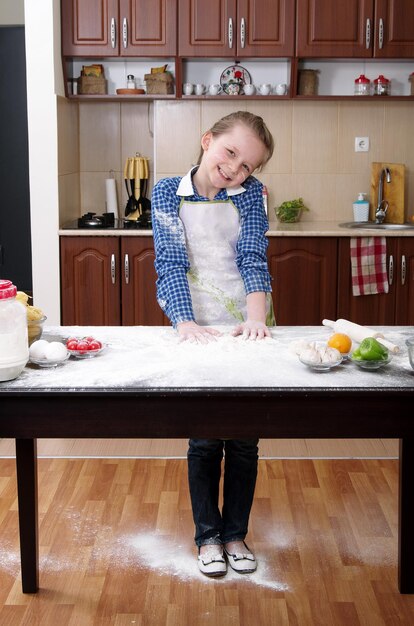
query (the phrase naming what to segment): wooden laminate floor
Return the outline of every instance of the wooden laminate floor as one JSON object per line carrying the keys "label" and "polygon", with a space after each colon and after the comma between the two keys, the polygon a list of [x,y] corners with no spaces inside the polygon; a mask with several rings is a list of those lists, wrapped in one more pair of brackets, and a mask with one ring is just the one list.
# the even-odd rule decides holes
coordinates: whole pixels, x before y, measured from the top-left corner
{"label": "wooden laminate floor", "polygon": [[0,459],[0,626],[200,626],[363,626],[413,625],[414,621],[414,595],[401,596],[397,590],[397,516],[398,460],[292,460],[261,460],[248,538],[249,546],[255,550],[259,565],[256,573],[242,577],[231,571],[221,580],[208,580],[197,570],[185,459],[81,459],[47,458],[39,459],[40,579],[41,589],[37,595],[22,595],[19,562],[15,470],[14,459]]}
{"label": "wooden laminate floor", "polygon": [[[43,457],[117,457],[140,457],[185,458],[187,450],[187,439],[130,439],[126,440],[108,439],[38,439],[38,456]],[[398,458],[398,440],[391,439],[260,439],[260,458]],[[0,439],[0,457],[9,457],[15,455],[15,445],[13,439]]]}

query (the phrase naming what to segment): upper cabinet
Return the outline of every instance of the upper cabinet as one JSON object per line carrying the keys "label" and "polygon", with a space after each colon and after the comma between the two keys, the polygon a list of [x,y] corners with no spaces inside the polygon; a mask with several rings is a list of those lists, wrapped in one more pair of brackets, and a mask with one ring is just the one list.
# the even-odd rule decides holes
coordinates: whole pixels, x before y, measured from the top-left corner
{"label": "upper cabinet", "polygon": [[295,9],[293,0],[213,0],[181,0],[179,15],[179,55],[185,57],[285,57],[294,55],[294,19]]}
{"label": "upper cabinet", "polygon": [[62,0],[62,56],[103,57],[126,56],[175,56],[177,49],[177,0],[90,0],[86,2],[81,0]]}
{"label": "upper cabinet", "polygon": [[297,0],[296,53],[297,57],[390,58],[405,58],[414,56],[414,0],[346,0]]}

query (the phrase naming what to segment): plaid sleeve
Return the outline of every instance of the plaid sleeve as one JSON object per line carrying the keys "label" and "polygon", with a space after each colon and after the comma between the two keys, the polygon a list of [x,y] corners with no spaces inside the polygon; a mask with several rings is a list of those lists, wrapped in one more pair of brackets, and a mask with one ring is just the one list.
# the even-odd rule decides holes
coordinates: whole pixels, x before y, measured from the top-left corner
{"label": "plaid sleeve", "polygon": [[241,218],[241,230],[236,250],[236,262],[244,283],[246,294],[258,291],[271,292],[271,278],[268,270],[267,253],[268,242],[265,235],[269,226],[264,207],[262,193],[262,184],[256,179],[252,178],[245,182],[246,192],[232,198],[237,204]]}
{"label": "plaid sleeve", "polygon": [[181,322],[195,320],[187,277],[187,273],[189,269],[189,262],[185,242],[185,235],[183,225],[178,215],[180,199],[176,192],[180,178],[170,178],[159,181],[154,187],[152,195],[152,219],[155,253],[155,267],[157,274],[157,301],[174,326]]}

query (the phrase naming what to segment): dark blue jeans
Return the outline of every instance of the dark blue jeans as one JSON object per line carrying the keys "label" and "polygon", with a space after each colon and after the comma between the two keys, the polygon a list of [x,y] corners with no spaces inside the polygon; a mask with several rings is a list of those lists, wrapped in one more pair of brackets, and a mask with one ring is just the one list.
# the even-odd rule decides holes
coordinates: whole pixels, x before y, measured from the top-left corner
{"label": "dark blue jeans", "polygon": [[[234,541],[244,540],[248,529],[248,522],[253,499],[257,475],[258,453],[258,439],[250,440],[210,440],[191,439],[189,443],[188,458],[188,468],[189,484],[195,528],[195,542],[197,546],[208,544],[219,544]],[[219,488],[223,450],[224,457],[223,508],[221,514],[219,508]]]}

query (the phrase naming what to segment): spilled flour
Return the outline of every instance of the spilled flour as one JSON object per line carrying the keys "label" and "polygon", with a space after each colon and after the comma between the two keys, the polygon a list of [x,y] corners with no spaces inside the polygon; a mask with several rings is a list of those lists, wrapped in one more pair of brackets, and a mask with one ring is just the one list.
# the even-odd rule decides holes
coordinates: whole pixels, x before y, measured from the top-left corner
{"label": "spilled flour", "polygon": [[43,337],[49,340],[59,339],[63,340],[70,335],[81,336],[92,334],[105,343],[106,347],[102,353],[91,359],[70,359],[56,368],[43,369],[29,363],[19,377],[10,383],[0,383],[0,390],[6,386],[12,388],[69,388],[149,388],[264,387],[268,388],[289,387],[336,388],[359,387],[414,387],[414,377],[408,359],[404,340],[413,333],[411,327],[389,328],[386,337],[401,347],[401,352],[394,356],[390,364],[378,371],[371,372],[358,369],[356,365],[347,361],[327,372],[316,372],[303,365],[288,347],[293,340],[304,338],[308,341],[326,341],[330,334],[330,329],[322,327],[277,327],[272,330],[272,337],[257,342],[231,336],[231,327],[220,327],[223,335],[205,345],[179,341],[175,329],[162,327],[46,327]]}

